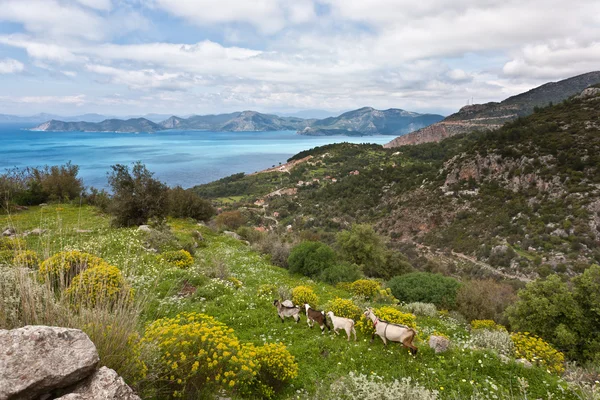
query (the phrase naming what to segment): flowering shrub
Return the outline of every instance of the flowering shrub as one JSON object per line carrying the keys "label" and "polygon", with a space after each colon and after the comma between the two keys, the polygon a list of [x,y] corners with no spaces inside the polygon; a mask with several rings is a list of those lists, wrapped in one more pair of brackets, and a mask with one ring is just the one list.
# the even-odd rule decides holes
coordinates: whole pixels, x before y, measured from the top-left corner
{"label": "flowering shrub", "polygon": [[[380,319],[391,323],[405,325],[410,328],[416,329],[416,316],[410,313],[404,313],[390,306],[384,306],[373,310],[376,316]],[[356,324],[356,328],[360,331],[365,334],[371,335],[374,331],[373,325],[371,320],[366,318],[363,313],[360,319]]]}
{"label": "flowering shrub", "polygon": [[257,361],[260,369],[258,374],[259,390],[263,397],[272,397],[274,390],[282,387],[284,383],[298,376],[298,365],[295,360],[294,356],[291,355],[284,344],[268,343],[260,347],[255,347]]}
{"label": "flowering shrub", "polygon": [[527,332],[522,333],[515,333],[511,334],[511,338],[515,346],[515,353],[516,357],[523,358],[546,368],[551,373],[561,374],[564,370],[564,355],[542,339]]}
{"label": "flowering shrub", "polygon": [[361,310],[352,300],[339,298],[335,298],[335,299],[329,302],[326,307],[325,306],[326,311],[333,311],[334,315],[339,317],[350,318],[356,321],[360,320],[361,314]]}
{"label": "flowering shrub", "polygon": [[195,313],[184,313],[172,318],[163,318],[155,321],[148,326],[142,341],[151,350],[156,352],[155,364],[148,369],[156,376],[152,379],[158,384],[165,384],[170,390],[169,396],[194,398],[194,391],[205,390],[214,392],[216,388],[230,391],[246,389],[257,374],[258,365],[255,361],[258,352],[251,346],[242,346],[232,330],[209,315]]}
{"label": "flowering shrub", "polygon": [[374,298],[373,301],[380,304],[384,304],[397,305],[400,301],[394,297],[392,293],[390,288],[386,288],[384,289],[379,289],[377,294]]}
{"label": "flowering shrub", "polygon": [[26,244],[24,240],[20,238],[0,237],[0,251],[5,250],[21,250],[25,248]]}
{"label": "flowering shrub", "polygon": [[484,329],[489,330],[502,331],[506,332],[507,331],[505,327],[496,323],[492,320],[474,320],[472,321],[471,322],[471,329],[473,330],[477,330]]}
{"label": "flowering shrub", "polygon": [[304,286],[297,286],[292,291],[292,300],[293,304],[302,306],[303,304],[308,303],[312,307],[316,307],[318,303],[318,297],[310,287]]}
{"label": "flowering shrub", "polygon": [[262,284],[264,285],[260,285],[257,291],[257,295],[261,297],[265,296],[268,297],[276,296],[278,293],[278,289],[276,285],[272,284]]}
{"label": "flowering shrub", "polygon": [[243,285],[242,281],[234,277],[230,277],[226,279],[229,282],[237,289],[241,288]]}
{"label": "flowering shrub", "polygon": [[110,303],[114,302],[118,299],[120,294],[131,295],[125,292],[125,280],[118,268],[107,264],[102,264],[85,270],[73,278],[71,285],[68,287],[66,293],[78,304],[93,306],[99,303]]}
{"label": "flowering shrub", "polygon": [[514,356],[514,344],[508,331],[483,329],[477,329],[471,334],[470,345],[475,348],[490,349],[506,356]]}
{"label": "flowering shrub", "polygon": [[170,264],[179,268],[186,269],[192,266],[194,262],[193,258],[189,252],[185,250],[179,250],[175,251],[168,251],[160,254],[164,261]]}
{"label": "flowering shrub", "polygon": [[12,262],[14,258],[14,251],[10,250],[0,250],[0,265],[7,265],[12,264]]}
{"label": "flowering shrub", "polygon": [[25,250],[17,253],[14,258],[13,261],[14,264],[19,267],[25,267],[33,269],[37,269],[39,265],[39,258],[36,252],[29,250]]}
{"label": "flowering shrub", "polygon": [[350,290],[354,295],[359,296],[366,298],[372,298],[379,293],[380,286],[381,286],[379,282],[372,280],[365,279],[361,279],[354,282],[350,285]]}
{"label": "flowering shrub", "polygon": [[434,400],[438,399],[438,392],[429,390],[415,382],[410,378],[403,378],[399,381],[383,382],[381,377],[374,374],[370,376],[350,372],[348,376],[338,380],[331,385],[327,398],[333,399],[356,400],[393,400],[400,399],[423,400]]}
{"label": "flowering shrub", "polygon": [[104,266],[109,265],[102,259],[89,253],[85,253],[75,250],[59,252],[41,263],[39,271],[42,280],[49,279],[55,285],[62,283],[65,287],[69,285],[72,279],[83,270],[99,266]]}
{"label": "flowering shrub", "polygon": [[435,305],[431,303],[413,302],[414,303],[409,303],[401,307],[404,308],[403,309],[416,315],[431,317],[437,317],[438,313],[437,309]]}

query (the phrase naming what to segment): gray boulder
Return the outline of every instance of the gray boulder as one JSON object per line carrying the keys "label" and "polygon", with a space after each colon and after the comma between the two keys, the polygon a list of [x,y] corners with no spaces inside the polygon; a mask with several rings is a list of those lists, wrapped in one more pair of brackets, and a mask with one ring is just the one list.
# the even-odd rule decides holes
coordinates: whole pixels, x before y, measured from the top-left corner
{"label": "gray boulder", "polygon": [[141,400],[115,371],[106,367],[102,367],[90,377],[72,389],[71,392],[61,397],[58,397],[57,400],[94,400],[98,399],[107,400]]}
{"label": "gray boulder", "polygon": [[435,353],[440,353],[444,352],[448,350],[450,346],[450,340],[447,338],[440,336],[435,335],[431,335],[428,343],[430,347],[430,348],[434,349]]}
{"label": "gray boulder", "polygon": [[533,364],[528,360],[523,358],[518,358],[520,359],[516,359],[515,362],[518,363],[522,364],[525,368],[532,368]]}
{"label": "gray boulder", "polygon": [[146,232],[151,232],[152,230],[152,228],[150,226],[146,225],[140,225],[138,228],[139,231]]}
{"label": "gray boulder", "polygon": [[0,330],[0,399],[22,400],[37,399],[55,390],[76,384],[92,374],[99,360],[98,354],[94,345],[87,335],[80,330],[65,328],[42,326],[28,326],[12,330]]}
{"label": "gray boulder", "polygon": [[29,233],[29,235],[38,236],[43,235],[46,231],[45,229],[37,228],[32,230]]}
{"label": "gray boulder", "polygon": [[12,236],[16,233],[14,229],[15,228],[7,227],[9,228],[5,228],[2,233],[2,236]]}
{"label": "gray boulder", "polygon": [[227,236],[231,237],[237,240],[241,240],[242,239],[241,236],[234,232],[230,231],[224,231],[223,233]]}

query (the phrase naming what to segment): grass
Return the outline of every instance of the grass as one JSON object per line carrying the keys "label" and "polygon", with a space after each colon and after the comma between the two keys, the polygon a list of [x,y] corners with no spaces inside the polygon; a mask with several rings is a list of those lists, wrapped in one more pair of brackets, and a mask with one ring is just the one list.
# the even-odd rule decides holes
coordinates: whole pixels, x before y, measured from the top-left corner
{"label": "grass", "polygon": [[[344,333],[337,337],[328,331],[322,336],[318,328],[309,329],[305,318],[297,325],[290,318],[281,323],[272,304],[274,295],[258,295],[259,288],[266,283],[290,289],[299,285],[307,285],[313,288],[322,306],[336,297],[351,298],[348,292],[304,277],[289,274],[287,270],[271,265],[266,257],[258,254],[245,244],[214,232],[189,220],[175,219],[168,221],[173,233],[181,240],[191,240],[193,231],[199,231],[205,239],[196,251],[194,266],[184,271],[167,265],[145,247],[144,234],[136,229],[110,229],[107,217],[86,206],[52,205],[44,208],[34,207],[15,215],[0,217],[0,225],[13,225],[20,231],[41,227],[48,231],[40,237],[27,237],[29,247],[44,256],[66,248],[87,251],[102,257],[123,271],[139,296],[146,298],[139,327],[141,335],[145,325],[161,317],[170,317],[184,311],[202,312],[213,316],[233,329],[240,340],[259,345],[268,342],[283,342],[296,359],[301,374],[280,393],[280,398],[308,397],[327,387],[336,380],[352,371],[380,376],[387,380],[411,377],[428,389],[437,390],[441,399],[488,398],[547,398],[574,399],[578,398],[561,379],[537,367],[528,369],[515,362],[504,363],[491,351],[474,350],[468,347],[469,334],[466,327],[451,318],[417,317],[419,354],[415,358],[395,343],[386,348],[378,337],[374,343],[359,333],[358,342],[347,342]],[[435,331],[448,335],[456,346],[444,354],[435,354],[426,344],[427,336]],[[195,287],[196,292],[185,298],[178,294],[185,285]],[[225,278],[234,277],[243,283],[237,290],[230,282],[214,277],[220,275]],[[75,229],[89,229],[90,233],[77,233]]]}

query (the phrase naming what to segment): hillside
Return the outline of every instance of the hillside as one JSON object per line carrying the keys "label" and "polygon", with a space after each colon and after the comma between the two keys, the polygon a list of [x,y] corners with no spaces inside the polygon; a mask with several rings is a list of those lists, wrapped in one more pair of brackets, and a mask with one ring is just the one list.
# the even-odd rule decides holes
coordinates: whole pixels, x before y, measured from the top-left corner
{"label": "hillside", "polygon": [[[296,232],[336,232],[356,222],[375,223],[378,230],[401,246],[408,243],[427,255],[436,254],[437,249],[454,252],[486,264],[498,272],[532,278],[556,272],[572,276],[590,263],[600,261],[599,220],[600,202],[600,122],[600,97],[598,89],[586,89],[585,94],[511,122],[494,132],[481,132],[459,135],[441,142],[388,150],[375,145],[337,144],[300,153],[291,160],[308,159],[287,173],[276,172],[247,176],[241,174],[194,188],[198,194],[216,199],[237,196],[241,204],[264,204],[267,215],[277,215],[279,226],[289,226]],[[281,188],[295,188],[295,195],[265,196]],[[480,270],[467,265],[462,273],[473,274]],[[257,223],[271,224],[255,212]],[[451,268],[456,259],[450,256],[445,264]]]}
{"label": "hillside", "polygon": [[476,130],[496,130],[505,123],[533,113],[536,107],[543,107],[553,103],[558,103],[570,97],[579,93],[586,88],[600,82],[600,71],[595,71],[570,78],[557,82],[550,82],[524,93],[510,97],[500,103],[494,102],[482,104],[469,105],[462,108],[456,113],[447,117],[442,121],[425,127],[410,134],[396,138],[383,147],[389,148],[432,142],[436,142],[458,134],[472,132]]}
{"label": "hillside", "polygon": [[[336,298],[346,299],[349,303],[407,311],[407,303],[396,306],[389,299],[369,300],[352,294],[349,290],[314,281],[270,264],[268,260],[243,243],[188,220],[170,220],[168,227],[144,232],[136,228],[110,228],[108,217],[92,207],[54,204],[28,210],[0,220],[0,225],[10,224],[19,233],[36,228],[44,229],[41,236],[27,235],[22,245],[42,259],[66,249],[73,258],[78,250],[88,252],[117,267],[134,290],[136,302],[128,301],[115,309],[75,307],[52,315],[54,301],[36,304],[42,312],[30,314],[13,312],[48,289],[34,278],[42,274],[36,270],[22,270],[0,260],[0,304],[7,313],[0,312],[0,328],[12,328],[20,325],[50,323],[80,328],[89,335],[100,353],[100,364],[116,370],[145,399],[194,398],[195,389],[206,387],[205,396],[228,395],[235,398],[315,398],[344,399],[343,387],[353,382],[350,374],[364,374],[368,380],[374,380],[369,394],[379,391],[418,400],[482,398],[557,398],[569,400],[581,398],[581,389],[543,368],[523,361],[516,362],[510,349],[503,350],[492,342],[482,342],[463,320],[431,307],[408,318],[416,324],[418,354],[414,357],[395,343],[385,348],[379,338],[371,344],[368,325],[358,330],[358,342],[350,342],[329,332],[321,335],[318,329],[309,329],[303,315],[301,323],[280,322],[272,303],[278,297],[301,285],[312,289],[316,296],[314,303],[327,310]],[[298,369],[272,391],[260,395],[244,392],[238,382],[244,375],[236,370],[221,369],[228,351],[240,351],[238,341],[257,350],[270,343],[281,343],[285,352],[273,354],[275,372],[288,365],[291,359],[279,357],[289,351]],[[183,268],[167,261],[167,252],[161,246],[156,254],[157,243],[170,246],[193,243],[197,245],[191,264]],[[158,333],[180,335],[159,344],[179,348],[182,352],[160,358],[146,348],[160,321],[165,321]],[[201,335],[203,343],[217,343],[208,354],[210,361],[192,365],[192,361],[203,354],[191,350]],[[426,342],[431,335],[449,339],[454,346],[438,354]],[[217,368],[195,388],[194,371],[202,373],[212,366]],[[200,321],[208,315],[215,318],[210,330],[203,330]],[[196,319],[195,325],[177,325],[187,314]],[[157,369],[166,358],[167,376]],[[12,283],[29,290],[14,293]],[[217,324],[226,324],[225,341]],[[356,322],[364,321],[359,308]],[[191,379],[187,388],[181,379]],[[249,370],[254,364],[242,364]],[[263,367],[270,365],[267,358]]]}
{"label": "hillside", "polygon": [[105,120],[97,123],[87,122],[68,122],[53,120],[49,121],[30,129],[33,131],[70,131],[93,132],[120,132],[125,133],[148,132],[154,132],[163,130],[163,127],[145,118],[135,118],[126,120],[112,119]]}
{"label": "hillside", "polygon": [[344,113],[337,117],[332,117],[321,120],[317,120],[304,129],[299,130],[299,134],[319,136],[336,135],[341,134],[351,136],[386,135],[403,135],[414,131],[442,120],[444,116],[432,114],[420,114],[399,109],[377,110],[370,107],[365,107],[360,109]]}

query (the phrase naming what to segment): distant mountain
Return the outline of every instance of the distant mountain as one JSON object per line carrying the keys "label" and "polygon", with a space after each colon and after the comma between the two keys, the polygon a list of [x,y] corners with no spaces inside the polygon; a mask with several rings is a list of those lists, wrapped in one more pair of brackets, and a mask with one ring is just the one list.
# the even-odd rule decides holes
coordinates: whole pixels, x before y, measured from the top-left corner
{"label": "distant mountain", "polygon": [[442,120],[444,116],[433,114],[423,114],[397,109],[379,110],[369,107],[365,107],[360,109],[344,113],[337,117],[332,117],[315,121],[307,127],[297,132],[304,135],[326,136],[331,135],[365,136],[374,135],[401,135],[409,133]]}
{"label": "distant mountain", "polygon": [[333,112],[324,110],[314,109],[305,110],[299,111],[292,113],[279,113],[280,116],[289,117],[293,117],[307,119],[323,119],[340,115],[341,111]]}
{"label": "distant mountain", "polygon": [[533,113],[535,107],[542,107],[552,103],[559,103],[568,98],[579,93],[586,88],[600,82],[600,71],[595,71],[570,78],[557,82],[550,82],[524,93],[510,97],[500,103],[494,102],[465,106],[456,113],[449,116],[442,121],[404,136],[400,136],[383,146],[389,148],[412,144],[417,144],[429,142],[436,142],[455,135],[480,130],[493,130],[497,129],[507,122]]}
{"label": "distant mountain", "polygon": [[108,119],[98,123],[86,122],[70,122],[51,120],[31,129],[33,131],[70,131],[93,132],[121,132],[125,133],[144,132],[153,132],[163,130],[163,127],[145,118],[137,118],[128,120],[112,119]]}
{"label": "distant mountain", "polygon": [[182,118],[174,116],[162,122],[160,125],[167,129],[193,129],[217,131],[266,131],[289,130],[297,130],[305,127],[314,120],[305,120],[300,118],[288,117],[281,117],[274,115],[260,113],[253,111],[245,111],[226,114],[209,115],[199,116],[192,116],[188,118]]}

